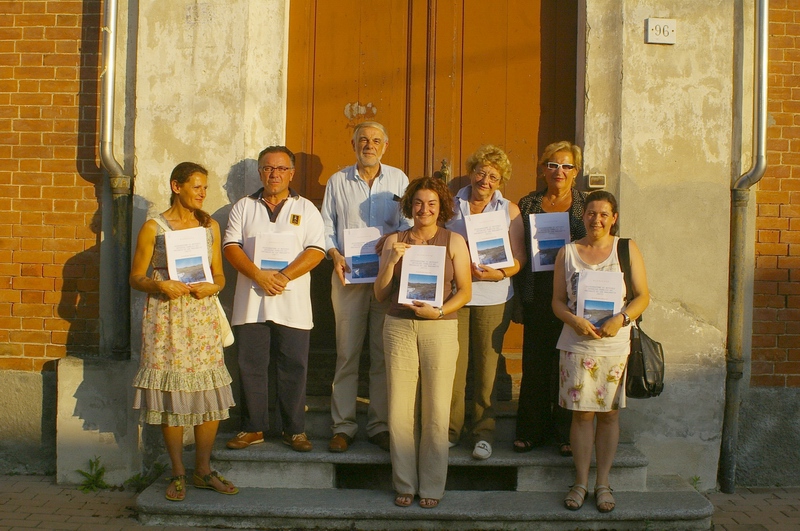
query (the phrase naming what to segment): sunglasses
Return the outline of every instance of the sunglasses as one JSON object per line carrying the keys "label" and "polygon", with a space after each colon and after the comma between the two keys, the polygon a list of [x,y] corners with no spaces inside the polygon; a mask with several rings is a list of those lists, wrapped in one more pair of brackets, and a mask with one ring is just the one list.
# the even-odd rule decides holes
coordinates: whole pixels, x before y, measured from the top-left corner
{"label": "sunglasses", "polygon": [[566,171],[570,171],[574,169],[576,165],[570,164],[561,164],[554,162],[546,162],[546,168],[550,170],[556,171],[562,168]]}

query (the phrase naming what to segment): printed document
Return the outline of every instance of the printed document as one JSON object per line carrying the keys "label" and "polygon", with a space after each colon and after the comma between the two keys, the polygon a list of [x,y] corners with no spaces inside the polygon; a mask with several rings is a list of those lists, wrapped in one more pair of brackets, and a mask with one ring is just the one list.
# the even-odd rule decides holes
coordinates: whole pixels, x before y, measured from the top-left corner
{"label": "printed document", "polygon": [[470,215],[464,217],[470,254],[472,262],[478,265],[487,265],[495,269],[513,266],[514,262],[509,237],[509,229],[505,211],[494,211],[492,212]]}

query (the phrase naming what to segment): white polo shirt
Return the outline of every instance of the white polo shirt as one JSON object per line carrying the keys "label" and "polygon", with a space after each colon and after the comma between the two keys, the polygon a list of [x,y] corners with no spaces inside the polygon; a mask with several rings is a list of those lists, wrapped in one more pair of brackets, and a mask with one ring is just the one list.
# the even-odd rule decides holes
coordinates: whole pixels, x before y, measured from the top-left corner
{"label": "white polo shirt", "polygon": [[[232,206],[222,246],[239,245],[248,257],[253,261],[256,235],[263,232],[290,233],[296,236],[299,249],[317,249],[324,254],[324,227],[320,212],[313,203],[290,190],[290,194],[274,222],[270,220],[269,210],[260,200],[263,188],[254,194],[241,199]],[[312,309],[310,293],[311,277],[310,272],[290,281],[283,293],[276,296],[268,296],[250,279],[242,273],[238,273],[231,325],[270,321],[293,328],[309,330],[313,327]]]}

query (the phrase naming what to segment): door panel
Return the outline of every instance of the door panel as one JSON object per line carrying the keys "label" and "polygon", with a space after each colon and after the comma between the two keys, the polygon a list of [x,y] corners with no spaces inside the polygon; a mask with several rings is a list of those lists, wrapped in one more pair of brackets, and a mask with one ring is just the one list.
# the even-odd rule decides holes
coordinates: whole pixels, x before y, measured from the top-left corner
{"label": "door panel", "polygon": [[[535,172],[537,156],[547,143],[564,139],[575,140],[577,4],[574,0],[427,0],[383,0],[377,3],[354,0],[292,0],[290,6],[290,34],[287,111],[287,145],[298,153],[298,173],[301,193],[320,204],[326,180],[339,168],[355,163],[350,138],[356,124],[372,118],[386,125],[390,140],[384,163],[403,168],[411,179],[434,173],[445,160],[450,168],[451,188],[456,189],[465,184],[465,158],[483,143],[493,143],[507,151],[514,173],[503,194],[515,201],[536,187]],[[505,351],[521,350],[521,327],[513,325],[506,337]],[[315,313],[319,330],[332,330],[333,315],[329,311]],[[329,307],[329,292],[313,294],[321,307]],[[319,341],[330,347],[330,336],[326,333]]]}

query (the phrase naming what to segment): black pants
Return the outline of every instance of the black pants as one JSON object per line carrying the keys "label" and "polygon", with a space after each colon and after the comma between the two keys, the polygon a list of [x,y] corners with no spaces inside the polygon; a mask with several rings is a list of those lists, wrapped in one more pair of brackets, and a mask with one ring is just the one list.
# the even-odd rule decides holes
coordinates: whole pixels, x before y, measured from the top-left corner
{"label": "black pants", "polygon": [[522,375],[517,415],[516,438],[530,440],[537,446],[546,444],[554,437],[556,443],[569,442],[569,436],[572,412],[558,406],[559,364],[559,352],[556,346],[563,324],[553,313],[550,306],[550,297],[545,300],[538,300],[536,304],[524,307],[524,319],[522,369]]}
{"label": "black pants", "polygon": [[268,370],[271,356],[275,356],[277,402],[282,428],[285,433],[292,435],[304,432],[307,370],[310,339],[310,331],[287,327],[268,321],[263,323],[252,323],[236,326],[238,352],[243,408],[242,430],[248,432],[267,431],[269,427],[269,407]]}

